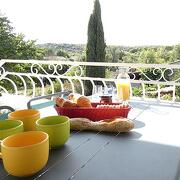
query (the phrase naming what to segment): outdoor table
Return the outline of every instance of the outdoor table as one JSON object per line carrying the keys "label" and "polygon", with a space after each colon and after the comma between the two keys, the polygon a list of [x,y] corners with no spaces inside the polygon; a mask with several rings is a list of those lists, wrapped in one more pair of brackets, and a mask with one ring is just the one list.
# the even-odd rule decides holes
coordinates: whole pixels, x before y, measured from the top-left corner
{"label": "outdoor table", "polygon": [[[55,150],[50,150],[49,160],[46,166],[37,174],[31,177],[23,178],[23,179],[66,180],[122,180],[180,180],[180,120],[180,114],[179,110],[180,106],[175,104],[166,104],[150,102],[134,101],[130,103],[133,107],[128,116],[128,117],[134,121],[135,127],[130,133],[108,133],[84,131],[72,131],[69,139],[65,145]],[[2,161],[0,164],[0,180],[12,180],[17,178],[7,174],[3,167]],[[54,107],[49,107],[48,111],[46,108],[41,110],[41,115],[44,116],[57,114],[53,108]]]}

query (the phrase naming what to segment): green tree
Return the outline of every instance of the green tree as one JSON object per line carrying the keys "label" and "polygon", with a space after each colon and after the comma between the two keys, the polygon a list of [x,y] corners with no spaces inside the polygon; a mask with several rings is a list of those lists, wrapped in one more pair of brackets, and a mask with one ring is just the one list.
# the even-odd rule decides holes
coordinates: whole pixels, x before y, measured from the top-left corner
{"label": "green tree", "polygon": [[123,62],[123,58],[125,54],[125,51],[122,49],[120,49],[119,54],[119,58],[118,58],[120,62]]}
{"label": "green tree", "polygon": [[155,51],[151,48],[147,49],[148,50],[145,49],[144,48],[140,54],[139,59],[140,62],[148,64],[152,64],[156,62],[156,56]]}
{"label": "green tree", "polygon": [[42,59],[44,55],[44,49],[40,48],[39,48],[35,45],[36,41],[31,40],[25,41],[24,39],[24,35],[22,34],[15,34],[13,31],[13,27],[11,26],[11,22],[8,20],[9,19],[1,14],[0,15],[0,59]]}
{"label": "green tree", "polygon": [[174,57],[175,59],[173,60],[177,61],[175,60],[180,60],[180,45],[178,45],[174,46],[174,50],[173,48],[174,53]]}
{"label": "green tree", "polygon": [[114,63],[118,62],[119,54],[119,50],[117,46],[110,46],[109,45],[108,50],[109,48],[110,58],[111,56],[110,61]]}
{"label": "green tree", "polygon": [[53,49],[51,48],[46,47],[45,54],[46,57],[51,56],[55,56],[55,53]]}
{"label": "green tree", "polygon": [[11,57],[10,58],[14,55],[15,51],[13,41],[14,37],[15,39],[15,34],[12,32],[13,28],[10,24],[10,22],[7,17],[4,17],[1,13],[0,16],[0,59],[5,58]]}
{"label": "green tree", "polygon": [[[105,50],[106,46],[104,38],[104,33],[103,26],[101,18],[101,9],[100,5],[99,0],[95,0],[94,4],[94,8],[93,12],[90,16],[89,22],[88,25],[88,39],[86,49],[86,61],[89,62],[105,62],[105,54],[106,54]],[[89,77],[105,77],[105,67],[87,67],[86,70],[86,76]],[[88,95],[90,95],[92,91],[92,87],[90,82],[86,82],[87,94]]]}
{"label": "green tree", "polygon": [[157,49],[155,53],[155,56],[156,58],[154,63],[159,64],[165,63],[166,60],[167,62],[166,58],[167,60],[167,56],[166,51],[164,47],[161,47],[157,48]]}
{"label": "green tree", "polygon": [[28,40],[26,41],[24,40],[25,36],[22,34],[17,34],[15,38],[13,39],[14,43],[14,47],[16,52],[14,55],[13,60],[14,58],[19,59],[42,59],[45,53],[45,50],[41,48],[37,48],[37,46],[35,44],[36,41],[32,40]]}
{"label": "green tree", "polygon": [[[0,15],[0,59],[42,59],[44,55],[45,50],[42,48],[38,48],[35,43],[35,41],[31,40],[25,41],[24,39],[24,35],[22,34],[17,34],[13,32],[13,26],[12,28],[11,23],[8,19],[8,18],[1,14]],[[3,66],[7,71],[18,72],[29,72],[30,70],[27,64],[6,64]],[[11,88],[8,83],[4,81],[0,81],[0,85],[4,86],[7,89],[11,89]],[[22,82],[15,76],[11,78],[11,79],[18,84]]]}
{"label": "green tree", "polygon": [[68,53],[65,51],[61,49],[59,51],[58,49],[57,56],[61,56],[67,58],[69,58],[70,57]]}

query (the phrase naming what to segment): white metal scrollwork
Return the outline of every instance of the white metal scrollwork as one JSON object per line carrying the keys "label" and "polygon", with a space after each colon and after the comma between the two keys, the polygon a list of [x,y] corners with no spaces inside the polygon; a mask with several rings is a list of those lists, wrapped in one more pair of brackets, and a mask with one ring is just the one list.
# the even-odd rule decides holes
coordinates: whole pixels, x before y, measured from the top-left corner
{"label": "white metal scrollwork", "polygon": [[[35,96],[48,94],[63,90],[68,89],[81,94],[85,94],[85,87],[84,83],[87,81],[91,82],[93,88],[95,88],[95,84],[99,81],[106,87],[110,85],[115,87],[115,81],[118,74],[116,70],[120,67],[125,67],[128,69],[128,73],[131,79],[132,90],[131,91],[132,99],[134,96],[134,88],[140,92],[136,96],[145,99],[148,93],[154,93],[155,98],[150,96],[150,98],[154,98],[162,101],[162,94],[168,90],[165,96],[168,96],[168,92],[172,97],[170,101],[177,101],[177,95],[180,90],[180,65],[156,64],[141,64],[117,63],[83,62],[61,61],[18,60],[0,60],[0,92],[8,93],[21,94],[27,96],[29,95],[33,97]],[[85,77],[84,69],[88,66],[101,66],[106,67],[107,71],[107,75],[111,74],[110,78],[105,78]],[[29,70],[21,72],[17,72],[6,70],[4,65],[13,64],[28,64]],[[151,87],[155,89],[156,90],[151,90]],[[164,92],[161,90],[165,89]]]}

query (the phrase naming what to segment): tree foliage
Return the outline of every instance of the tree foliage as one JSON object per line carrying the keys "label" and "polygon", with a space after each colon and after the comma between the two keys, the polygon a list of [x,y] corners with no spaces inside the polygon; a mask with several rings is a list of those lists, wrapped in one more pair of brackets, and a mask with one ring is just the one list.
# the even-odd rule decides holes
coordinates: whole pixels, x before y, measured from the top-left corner
{"label": "tree foliage", "polygon": [[[86,49],[86,61],[89,62],[105,62],[105,54],[106,54],[105,50],[106,46],[104,38],[104,33],[103,26],[101,18],[101,9],[100,5],[99,0],[95,0],[94,4],[94,8],[93,12],[90,16],[89,22],[88,25],[88,39]],[[105,77],[105,67],[87,67],[86,70],[86,76],[89,77]],[[86,88],[90,91],[86,93],[88,94],[91,94],[92,86],[91,88],[90,83],[85,84],[89,88]]]}
{"label": "tree foliage", "polygon": [[4,58],[8,58],[8,56],[12,57],[13,56],[15,52],[14,47],[14,41],[13,41],[15,37],[15,35],[16,34],[12,33],[13,28],[11,27],[10,22],[7,17],[5,17],[0,14],[0,59]]}
{"label": "tree foliage", "polygon": [[24,39],[24,35],[22,34],[17,34],[12,31],[14,30],[12,26],[11,27],[11,22],[8,20],[9,19],[1,14],[0,15],[0,59],[42,59],[44,55],[44,50],[45,49],[39,48],[35,45],[36,41],[32,40],[25,41]]}
{"label": "tree foliage", "polygon": [[67,58],[69,58],[70,57],[68,53],[65,51],[61,49],[59,51],[58,49],[57,56],[61,56]]}
{"label": "tree foliage", "polygon": [[[37,42],[33,40],[29,40],[25,41],[24,39],[26,37],[22,34],[17,34],[12,31],[14,30],[12,26],[11,27],[11,22],[8,20],[9,19],[1,14],[0,15],[0,59],[42,59],[44,55],[44,51],[45,52],[43,48],[38,48],[35,43]],[[4,67],[7,71],[17,72],[21,72],[25,71],[26,72],[30,71],[29,67],[27,67],[27,64],[5,64]],[[12,88],[8,83],[4,81],[0,81],[0,85],[4,86],[7,90]],[[22,85],[21,84],[22,82],[17,77],[13,76],[11,79],[18,84]]]}

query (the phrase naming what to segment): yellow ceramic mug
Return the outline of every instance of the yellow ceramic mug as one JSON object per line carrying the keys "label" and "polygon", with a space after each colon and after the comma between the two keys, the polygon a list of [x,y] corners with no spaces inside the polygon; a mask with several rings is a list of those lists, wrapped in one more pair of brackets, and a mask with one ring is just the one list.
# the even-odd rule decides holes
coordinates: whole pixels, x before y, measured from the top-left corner
{"label": "yellow ceramic mug", "polygon": [[4,139],[1,143],[1,149],[0,158],[2,158],[5,169],[8,173],[14,176],[21,177],[31,176],[41,170],[46,164],[48,160],[49,152],[49,139],[48,134],[41,131],[30,131],[28,132],[24,132],[13,135],[10,136]]}
{"label": "yellow ceramic mug", "polygon": [[36,130],[35,124],[37,119],[41,118],[40,117],[40,112],[38,110],[34,109],[26,109],[24,110],[19,110],[12,112],[8,114],[8,119],[13,120],[21,120],[23,123],[24,127],[24,131],[31,131]]}
{"label": "yellow ceramic mug", "polygon": [[23,122],[19,120],[13,120],[15,121],[7,120],[1,120],[0,123],[0,140],[2,140],[7,137],[14,134],[21,132],[23,132]]}

